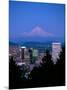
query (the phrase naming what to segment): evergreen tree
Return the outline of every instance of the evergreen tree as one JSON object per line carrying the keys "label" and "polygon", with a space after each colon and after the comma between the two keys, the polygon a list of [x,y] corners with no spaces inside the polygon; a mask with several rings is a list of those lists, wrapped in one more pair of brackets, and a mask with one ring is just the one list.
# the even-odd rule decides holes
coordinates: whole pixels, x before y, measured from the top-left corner
{"label": "evergreen tree", "polygon": [[56,72],[58,73],[58,77],[56,78],[59,80],[57,80],[59,84],[64,85],[65,85],[65,47],[62,47],[62,50],[59,56],[59,59],[56,61],[58,61],[56,65]]}
{"label": "evergreen tree", "polygon": [[16,65],[14,59],[13,61],[13,57],[12,57],[9,62],[9,88],[15,88],[19,87],[19,86],[21,82],[21,77],[22,73],[18,66]]}
{"label": "evergreen tree", "polygon": [[[52,76],[53,63],[52,64],[51,55],[50,55],[48,50],[46,51],[46,56],[44,56],[42,60],[43,62],[40,67],[36,67],[31,71],[31,74],[30,74],[32,79],[36,84],[39,84],[39,86],[42,86],[40,85],[42,83],[42,85],[44,84],[46,86],[47,85],[47,86],[50,85],[52,83],[51,81],[52,81],[52,79],[53,77]],[[40,82],[40,84],[38,82]]]}

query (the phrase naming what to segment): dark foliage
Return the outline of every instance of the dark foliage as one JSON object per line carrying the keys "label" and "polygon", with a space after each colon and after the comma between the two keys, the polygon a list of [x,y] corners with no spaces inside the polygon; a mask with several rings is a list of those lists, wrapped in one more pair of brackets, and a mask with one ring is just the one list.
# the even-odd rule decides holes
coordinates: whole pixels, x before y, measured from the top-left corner
{"label": "dark foliage", "polygon": [[65,48],[63,47],[62,46],[62,50],[60,54],[60,58],[59,58],[57,63],[56,66],[56,71],[58,74],[57,78],[58,76],[58,81],[61,85],[65,85]]}
{"label": "dark foliage", "polygon": [[13,59],[12,57],[9,62],[9,88],[15,88],[17,85],[18,87],[21,82],[21,72],[18,66],[16,65],[14,60]]}
{"label": "dark foliage", "polygon": [[53,63],[51,59],[51,54],[50,56],[48,49],[46,52],[46,56],[44,56],[42,60],[44,62],[40,65],[42,66],[37,68],[36,66],[32,71],[31,74],[32,79],[35,83],[39,82],[37,83],[41,82],[41,85],[39,83],[39,87],[40,86],[42,85],[45,86],[49,86],[51,84],[53,76],[52,74],[53,68]]}
{"label": "dark foliage", "polygon": [[23,71],[19,69],[19,68],[15,63],[11,57],[11,59],[9,63],[9,86],[10,90],[12,88],[16,89],[14,88],[29,88],[38,87],[53,86],[60,86],[65,85],[65,50],[63,47],[61,54],[60,52],[60,57],[56,65],[54,65],[51,59],[51,54],[50,56],[48,49],[46,52],[46,56],[44,56],[42,60],[43,62],[40,67],[34,67],[34,68],[31,72],[28,79],[27,79],[23,77],[20,77],[23,75]]}
{"label": "dark foliage", "polygon": [[36,87],[37,85],[42,86],[60,86],[65,85],[65,51],[63,47],[62,51],[63,52],[61,52],[59,57],[60,57],[56,65],[54,65],[51,59],[51,54],[50,56],[48,49],[46,52],[46,56],[44,56],[42,60],[43,61],[43,65],[42,63],[41,67],[37,68],[37,67],[34,68],[31,73],[32,81],[34,81],[36,83]]}

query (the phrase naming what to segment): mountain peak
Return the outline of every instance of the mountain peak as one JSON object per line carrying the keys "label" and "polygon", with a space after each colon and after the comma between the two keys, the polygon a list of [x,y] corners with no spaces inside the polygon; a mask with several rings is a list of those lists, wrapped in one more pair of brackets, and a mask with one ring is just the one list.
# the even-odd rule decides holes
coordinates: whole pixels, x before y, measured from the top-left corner
{"label": "mountain peak", "polygon": [[42,37],[53,36],[53,34],[44,30],[42,27],[38,26],[34,27],[30,32],[25,32],[24,31],[23,36],[28,37],[32,37],[37,36]]}
{"label": "mountain peak", "polygon": [[31,31],[27,32],[23,32],[22,36],[25,37],[36,37],[34,36],[39,37],[52,37],[53,35],[53,34],[49,32],[44,30],[42,27],[38,26],[34,27]]}
{"label": "mountain peak", "polygon": [[44,31],[41,27],[37,26],[38,27],[33,28],[32,33],[39,34],[43,33],[42,34],[45,32]]}

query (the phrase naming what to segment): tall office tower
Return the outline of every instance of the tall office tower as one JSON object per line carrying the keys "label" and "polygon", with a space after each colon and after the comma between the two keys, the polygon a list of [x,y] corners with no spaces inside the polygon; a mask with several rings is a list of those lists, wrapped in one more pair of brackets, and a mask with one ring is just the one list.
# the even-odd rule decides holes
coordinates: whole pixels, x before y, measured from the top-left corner
{"label": "tall office tower", "polygon": [[28,48],[25,48],[24,51],[24,55],[25,59],[29,59],[30,58],[28,50]]}
{"label": "tall office tower", "polygon": [[52,59],[55,65],[57,61],[58,58],[59,60],[59,55],[62,49],[61,48],[61,43],[57,42],[56,43],[52,43]]}
{"label": "tall office tower", "polygon": [[25,58],[24,54],[26,47],[22,46],[20,49],[20,57],[22,60],[23,62]]}
{"label": "tall office tower", "polygon": [[34,64],[37,59],[38,55],[38,50],[37,49],[33,49],[33,62]]}
{"label": "tall office tower", "polygon": [[32,63],[33,55],[33,48],[31,48],[27,51],[29,51],[30,61],[30,63]]}

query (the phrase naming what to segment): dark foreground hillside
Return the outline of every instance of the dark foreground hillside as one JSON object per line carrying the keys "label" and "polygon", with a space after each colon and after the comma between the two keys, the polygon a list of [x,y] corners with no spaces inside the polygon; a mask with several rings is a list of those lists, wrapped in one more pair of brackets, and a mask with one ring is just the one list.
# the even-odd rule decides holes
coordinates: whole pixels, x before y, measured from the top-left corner
{"label": "dark foreground hillside", "polygon": [[25,71],[21,70],[20,69],[15,63],[12,57],[9,63],[9,87],[10,89],[23,88],[27,88],[42,87],[57,86],[64,86],[65,84],[65,51],[64,47],[60,55],[60,59],[58,61],[56,65],[54,65],[51,59],[51,55],[50,55],[48,50],[46,53],[46,58],[45,55],[42,59],[43,63],[42,62],[40,67],[34,67],[34,68],[31,72],[28,78],[29,79],[24,78],[24,72]]}

